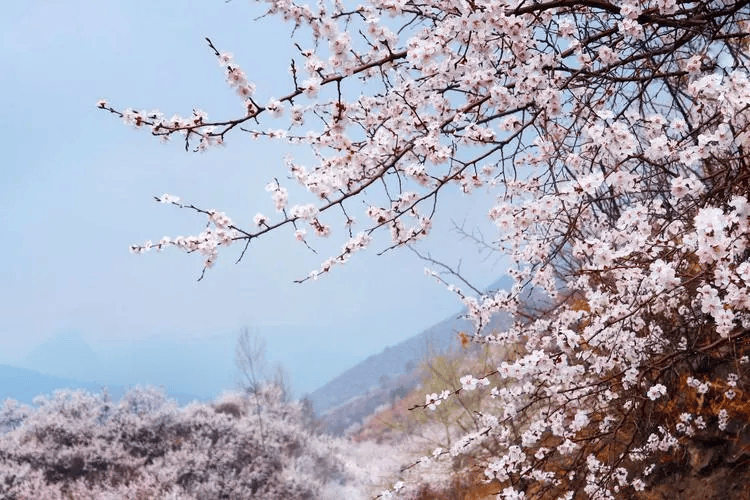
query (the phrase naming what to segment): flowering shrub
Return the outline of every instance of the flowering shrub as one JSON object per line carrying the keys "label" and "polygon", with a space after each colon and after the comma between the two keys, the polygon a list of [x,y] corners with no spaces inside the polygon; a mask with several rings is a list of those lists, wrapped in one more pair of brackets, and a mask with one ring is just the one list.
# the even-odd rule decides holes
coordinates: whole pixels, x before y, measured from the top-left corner
{"label": "flowering shrub", "polygon": [[[212,121],[201,111],[166,119],[159,113],[119,110],[102,100],[98,106],[163,139],[181,135],[187,148],[202,150],[223,143],[236,132],[310,146],[318,160],[310,166],[288,159],[288,176],[307,190],[310,199],[295,201],[280,180],[267,184],[277,216],[256,215],[250,227],[166,194],[159,201],[196,211],[209,219],[201,234],[132,246],[135,253],[171,246],[205,256],[204,269],[212,266],[221,248],[293,225],[295,238],[307,244],[310,234],[333,237],[337,220],[347,236],[341,251],[307,276],[315,279],[370,245],[379,228],[390,231],[389,249],[426,238],[443,190],[495,190],[497,202],[487,210],[499,231],[497,249],[509,255],[514,288],[487,295],[453,286],[475,324],[475,341],[517,347],[493,372],[476,374],[463,385],[488,384],[503,413],[487,416],[485,425],[457,442],[445,453],[458,454],[491,437],[500,450],[486,465],[485,476],[501,483],[499,498],[605,498],[640,494],[677,448],[718,432],[730,440],[739,437],[736,422],[748,419],[747,385],[750,296],[750,169],[746,150],[750,145],[750,81],[748,74],[750,5],[740,0],[681,2],[674,0],[577,1],[465,0],[373,0],[358,6],[339,1],[311,6],[286,0],[268,2],[270,12],[298,26],[299,63],[293,64],[289,92],[280,97],[258,96],[248,73],[208,41],[239,100],[239,117]],[[530,287],[544,290],[554,306],[541,316],[521,314],[520,294]],[[504,332],[485,332],[492,313],[516,314],[519,322]],[[456,387],[427,395],[425,411],[456,395]],[[365,224],[349,214],[364,200]],[[286,128],[264,128],[267,115]]]}
{"label": "flowering shrub", "polygon": [[[20,408],[12,402],[6,402],[0,412],[0,429],[7,429],[0,437],[0,497],[11,500],[72,499],[195,499],[214,498],[303,499],[336,498],[337,486],[348,479],[344,464],[338,458],[337,444],[322,436],[312,434],[302,424],[304,417],[300,404],[282,402],[279,390],[272,385],[259,390],[260,400],[240,394],[227,394],[211,405],[193,404],[181,409],[159,392],[151,389],[133,389],[119,402],[112,402],[105,395],[73,391],[59,391],[52,397],[37,397],[36,408]],[[263,437],[257,422],[256,404],[260,404],[265,425]]]}

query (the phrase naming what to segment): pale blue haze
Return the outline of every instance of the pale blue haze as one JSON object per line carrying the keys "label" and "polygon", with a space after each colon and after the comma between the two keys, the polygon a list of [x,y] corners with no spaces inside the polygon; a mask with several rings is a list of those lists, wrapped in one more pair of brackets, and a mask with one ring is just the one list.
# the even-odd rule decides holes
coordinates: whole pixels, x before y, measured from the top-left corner
{"label": "pale blue haze", "polygon": [[[243,262],[234,264],[238,248],[221,254],[217,265],[202,282],[195,282],[201,270],[201,258],[172,251],[136,256],[127,253],[130,243],[198,232],[204,221],[185,211],[156,204],[151,196],[168,192],[249,223],[256,212],[274,213],[264,186],[273,176],[284,177],[281,160],[286,150],[234,134],[226,148],[203,154],[186,153],[178,143],[165,145],[95,108],[96,100],[106,97],[113,105],[188,115],[195,105],[217,118],[234,117],[241,103],[228,87],[203,37],[210,36],[222,50],[231,51],[257,86],[261,100],[289,89],[290,27],[268,19],[253,21],[263,10],[248,1],[72,1],[31,0],[5,3],[0,18],[0,152],[0,229],[2,233],[0,252],[0,363],[22,364],[34,347],[63,331],[77,331],[95,351],[111,357],[161,345],[210,343],[213,336],[227,337],[246,325],[259,328],[267,338],[270,360],[284,362],[299,393],[312,390],[366,356],[413,335],[461,308],[457,300],[423,273],[424,265],[410,252],[361,255],[326,279],[302,285],[292,284],[340,246],[341,238],[319,245],[320,255],[310,254],[288,231],[254,242]],[[483,287],[502,273],[490,262],[480,263],[471,245],[455,246],[449,219],[486,222],[487,195],[468,198],[455,193],[442,199],[448,209],[439,219],[428,250],[451,263],[465,253],[464,269]],[[142,378],[118,383],[152,382],[173,384],[174,374],[159,380],[157,351],[152,365],[120,376]],[[193,381],[200,365],[183,368]],[[387,247],[387,238],[379,238],[374,249]]]}

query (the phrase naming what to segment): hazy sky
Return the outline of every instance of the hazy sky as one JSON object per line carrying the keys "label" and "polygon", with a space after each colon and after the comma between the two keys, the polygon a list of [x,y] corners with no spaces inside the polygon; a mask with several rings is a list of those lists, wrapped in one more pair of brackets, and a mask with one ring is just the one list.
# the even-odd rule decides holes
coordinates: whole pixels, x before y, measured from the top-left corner
{"label": "hazy sky", "polygon": [[[161,144],[147,133],[130,129],[115,117],[94,108],[98,98],[106,98],[118,108],[154,109],[186,116],[197,106],[214,118],[233,118],[241,106],[203,39],[209,35],[221,50],[232,52],[258,88],[260,101],[289,89],[290,28],[272,19],[254,20],[263,10],[247,1],[31,0],[4,3],[0,26],[0,151],[0,227],[4,244],[0,245],[0,363],[17,363],[34,346],[62,330],[78,330],[93,345],[133,344],[152,336],[180,339],[238,330],[245,325],[352,325],[349,330],[318,341],[341,346],[343,367],[414,334],[459,309],[457,300],[423,273],[424,264],[408,252],[360,255],[325,279],[300,285],[293,284],[340,246],[341,238],[319,245],[319,256],[307,251],[288,230],[254,242],[244,260],[236,265],[237,249],[221,253],[217,265],[200,283],[201,257],[173,251],[133,256],[127,246],[160,236],[198,233],[205,221],[190,212],[152,202],[152,196],[168,192],[205,207],[225,211],[236,221],[248,225],[256,212],[275,213],[264,186],[273,176],[284,177],[282,157],[286,149],[234,134],[225,148],[202,154],[186,153],[179,143]],[[449,230],[451,219],[484,221],[487,198],[456,195],[447,196],[432,239],[426,248],[453,265],[463,253],[465,270],[484,286],[500,274],[500,268],[479,263],[471,246],[457,247]],[[269,345],[281,346],[295,339],[268,339]],[[383,233],[373,249],[387,247],[387,234]],[[315,362],[315,352],[308,352],[305,363]]]}

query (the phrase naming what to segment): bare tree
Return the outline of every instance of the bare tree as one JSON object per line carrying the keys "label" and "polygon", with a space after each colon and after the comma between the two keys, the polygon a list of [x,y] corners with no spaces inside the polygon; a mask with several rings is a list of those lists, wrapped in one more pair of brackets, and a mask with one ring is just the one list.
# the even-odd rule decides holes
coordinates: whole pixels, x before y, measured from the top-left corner
{"label": "bare tree", "polygon": [[266,346],[265,339],[255,332],[252,332],[248,327],[244,327],[238,336],[235,351],[235,364],[240,372],[241,378],[239,383],[243,390],[253,395],[256,403],[256,413],[260,430],[261,444],[264,444],[264,430],[262,414],[262,409],[263,405],[260,395],[260,391],[264,382],[264,374],[266,362]]}
{"label": "bare tree", "polygon": [[265,339],[256,332],[252,332],[248,327],[244,327],[238,336],[236,344],[235,355],[235,364],[239,371],[240,380],[238,382],[241,388],[248,392],[257,392],[260,386],[265,380],[264,376],[266,368],[266,344]]}

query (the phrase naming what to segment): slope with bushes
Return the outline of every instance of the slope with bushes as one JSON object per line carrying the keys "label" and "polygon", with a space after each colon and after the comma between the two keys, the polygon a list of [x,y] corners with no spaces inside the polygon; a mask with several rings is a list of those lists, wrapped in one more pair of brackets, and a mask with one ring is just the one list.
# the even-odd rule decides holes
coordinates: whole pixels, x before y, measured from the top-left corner
{"label": "slope with bushes", "polygon": [[54,396],[37,398],[35,407],[20,405],[9,400],[0,409],[0,497],[9,500],[78,499],[240,499],[304,499],[337,498],[347,490],[350,498],[361,498],[360,488],[349,485],[355,472],[339,458],[341,443],[310,431],[309,414],[299,403],[283,401],[279,389],[270,385],[262,388],[254,398],[244,394],[228,394],[209,405],[195,403],[181,409],[157,390],[133,389],[119,402],[113,402],[104,395],[77,391],[58,391]]}

